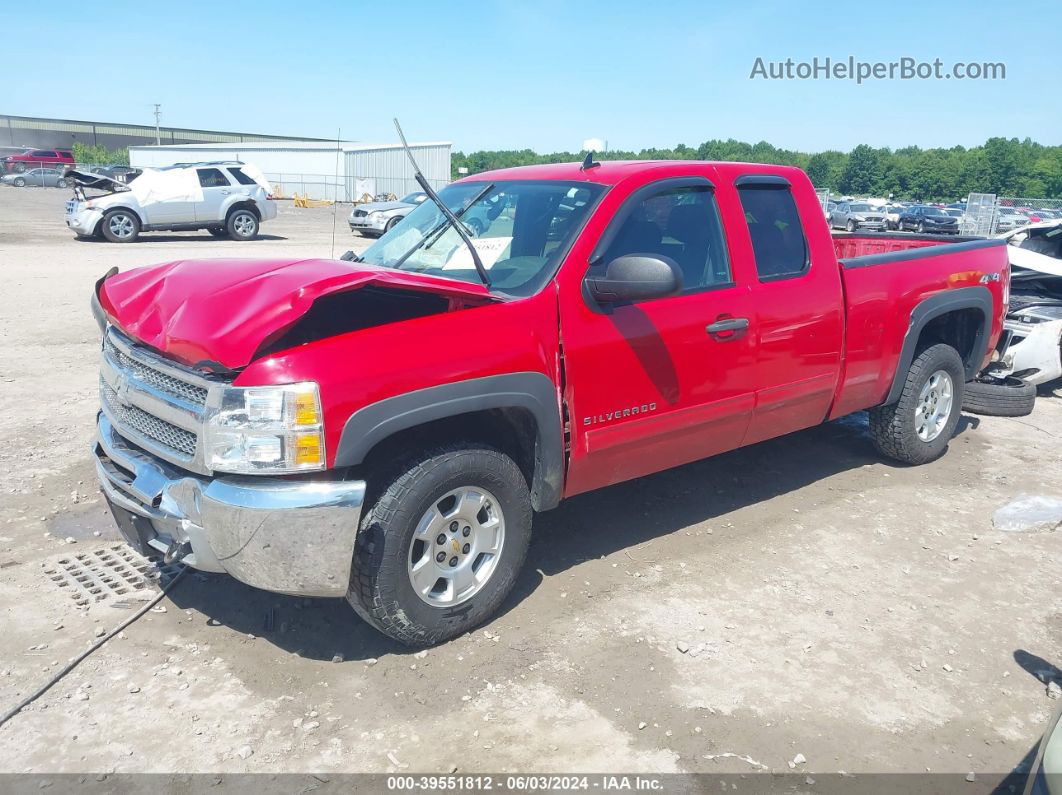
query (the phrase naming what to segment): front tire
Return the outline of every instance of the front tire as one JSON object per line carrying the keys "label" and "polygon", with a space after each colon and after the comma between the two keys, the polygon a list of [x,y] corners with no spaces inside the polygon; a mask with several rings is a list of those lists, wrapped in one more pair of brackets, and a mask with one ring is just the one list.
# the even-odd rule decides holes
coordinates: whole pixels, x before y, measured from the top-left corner
{"label": "front tire", "polygon": [[25,187],[26,183],[25,179],[21,178],[16,178],[13,182],[14,187]]}
{"label": "front tire", "polygon": [[68,186],[66,179],[61,178],[56,182],[56,187],[61,188],[67,188]]}
{"label": "front tire", "polygon": [[132,212],[128,210],[116,210],[106,213],[100,223],[100,230],[105,239],[113,243],[127,243],[135,241],[139,234],[141,226],[139,218]]}
{"label": "front tire", "polygon": [[466,443],[448,446],[408,462],[382,492],[363,519],[356,545],[347,601],[362,618],[389,637],[410,646],[431,646],[471,630],[494,614],[511,589],[525,559],[531,531],[532,512],[527,481],[513,460],[499,451]]}
{"label": "front tire", "polygon": [[849,220],[846,225],[846,228],[849,233],[854,233],[857,229],[857,224],[853,220]]}
{"label": "front tire", "polygon": [[965,372],[962,360],[955,348],[945,344],[936,344],[922,351],[911,364],[899,400],[894,404],[876,407],[870,410],[870,430],[875,448],[885,456],[904,463],[915,465],[931,462],[942,455],[954,433],[960,417],[963,402]]}
{"label": "front tire", "polygon": [[254,239],[257,235],[259,230],[259,221],[257,215],[252,211],[246,208],[237,208],[229,213],[226,222],[226,232],[234,240],[245,241]]}

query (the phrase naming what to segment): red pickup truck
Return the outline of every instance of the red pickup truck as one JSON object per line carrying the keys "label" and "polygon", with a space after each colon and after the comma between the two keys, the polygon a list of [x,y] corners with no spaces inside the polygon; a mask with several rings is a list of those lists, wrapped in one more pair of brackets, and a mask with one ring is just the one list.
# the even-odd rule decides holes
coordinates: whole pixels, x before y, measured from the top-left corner
{"label": "red pickup truck", "polygon": [[554,508],[562,499],[869,409],[871,434],[881,454],[913,465],[941,456],[958,423],[965,384],[989,361],[1002,327],[1010,272],[1003,241],[981,240],[936,246],[891,235],[846,236],[835,243],[851,256],[840,260],[810,181],[796,168],[735,163],[608,162],[525,167],[474,175],[440,191],[453,219],[427,200],[358,257],[341,260],[187,260],[108,275],[98,282],[92,306],[104,333],[96,453],[100,483],[123,534],[137,549],[281,593],[344,597],[369,623],[402,642],[421,646],[454,637],[491,617],[514,583],[528,548],[533,513]]}

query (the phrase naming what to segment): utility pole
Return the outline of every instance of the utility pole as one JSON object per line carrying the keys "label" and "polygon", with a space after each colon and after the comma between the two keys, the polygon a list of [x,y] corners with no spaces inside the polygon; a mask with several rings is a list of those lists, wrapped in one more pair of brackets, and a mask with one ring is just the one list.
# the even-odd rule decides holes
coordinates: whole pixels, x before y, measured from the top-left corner
{"label": "utility pole", "polygon": [[156,135],[156,145],[161,145],[160,128],[159,124],[160,122],[160,104],[155,102],[154,108]]}

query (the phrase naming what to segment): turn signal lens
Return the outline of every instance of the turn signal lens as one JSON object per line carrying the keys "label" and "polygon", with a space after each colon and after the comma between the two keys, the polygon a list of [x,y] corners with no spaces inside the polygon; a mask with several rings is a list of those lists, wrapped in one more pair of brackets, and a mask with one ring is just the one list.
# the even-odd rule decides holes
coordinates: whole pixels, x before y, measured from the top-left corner
{"label": "turn signal lens", "polygon": [[321,437],[319,430],[300,434],[295,439],[295,464],[298,469],[318,467],[323,464]]}

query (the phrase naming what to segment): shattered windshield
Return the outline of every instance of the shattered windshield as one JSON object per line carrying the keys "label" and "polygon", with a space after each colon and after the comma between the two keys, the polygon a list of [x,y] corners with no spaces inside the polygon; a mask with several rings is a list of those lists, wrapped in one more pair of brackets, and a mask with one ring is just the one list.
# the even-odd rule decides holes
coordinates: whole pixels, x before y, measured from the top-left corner
{"label": "shattered windshield", "polygon": [[[535,294],[552,275],[561,257],[604,188],[598,184],[551,181],[512,181],[495,183],[475,182],[451,184],[439,192],[440,198],[459,217],[490,278],[492,290],[522,296]],[[361,261],[369,264],[481,284],[473,258],[462,238],[447,221],[435,203],[429,200],[421,204],[361,255]]]}

